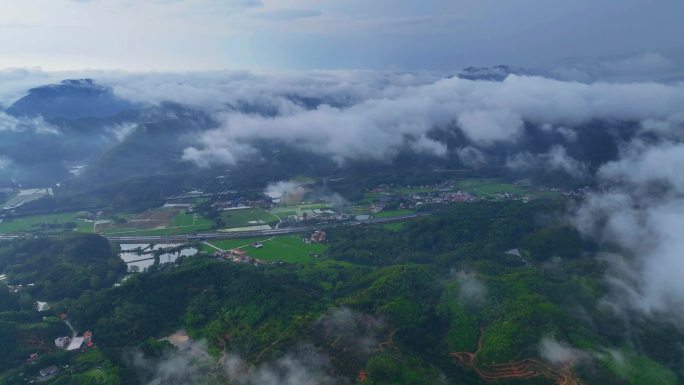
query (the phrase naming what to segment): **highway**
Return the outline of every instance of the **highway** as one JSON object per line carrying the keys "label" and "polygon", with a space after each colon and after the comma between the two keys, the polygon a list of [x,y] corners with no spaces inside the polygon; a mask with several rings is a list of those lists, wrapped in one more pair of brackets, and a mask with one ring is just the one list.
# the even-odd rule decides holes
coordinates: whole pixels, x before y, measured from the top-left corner
{"label": "highway", "polygon": [[[430,215],[430,212],[425,212],[387,218],[372,219],[365,221],[356,221],[341,223],[320,224],[316,226],[311,226],[288,228],[279,228],[275,229],[246,231],[200,233],[177,235],[141,236],[116,236],[104,235],[109,241],[119,243],[185,243],[197,241],[220,239],[230,239],[293,234],[310,232],[319,229],[324,229],[345,226],[354,226],[400,222]],[[35,234],[0,234],[0,240],[7,239],[14,239],[33,236]]]}

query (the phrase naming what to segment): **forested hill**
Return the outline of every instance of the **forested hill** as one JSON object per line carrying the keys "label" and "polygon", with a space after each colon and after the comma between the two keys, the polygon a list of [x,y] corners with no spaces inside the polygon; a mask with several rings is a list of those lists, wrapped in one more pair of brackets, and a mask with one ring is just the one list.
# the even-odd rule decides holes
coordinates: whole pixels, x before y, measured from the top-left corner
{"label": "forested hill", "polygon": [[33,283],[24,293],[40,300],[54,300],[81,295],[86,289],[98,289],[111,286],[121,273],[125,271],[125,264],[113,253],[111,245],[105,238],[95,235],[80,235],[66,236],[61,239],[39,238],[20,240],[9,243],[0,243],[0,270],[9,277],[9,284],[26,286]]}
{"label": "forested hill", "polygon": [[[57,356],[56,362],[96,366],[99,378],[78,370],[60,375],[52,383],[133,384],[163,383],[168,384],[257,384],[261,374],[284,380],[310,378],[313,384],[351,384],[362,380],[366,384],[488,384],[483,374],[490,373],[505,384],[555,384],[560,379],[585,384],[676,384],[678,378],[684,378],[678,346],[684,343],[684,335],[666,323],[621,320],[616,314],[599,305],[607,290],[602,281],[606,267],[594,257],[598,245],[583,239],[566,225],[564,207],[553,201],[538,201],[527,204],[519,202],[482,202],[452,205],[432,216],[399,226],[374,226],[330,230],[328,252],[319,259],[299,265],[271,264],[256,266],[231,263],[206,256],[181,258],[176,263],[135,275],[120,286],[84,291],[79,298],[66,298],[55,303],[55,311],[67,311],[78,330],[94,330],[98,346],[87,355]],[[68,268],[76,251],[93,248],[92,261],[110,261],[106,242],[97,237],[63,241],[39,239],[4,244],[3,250],[54,250],[63,255]],[[188,350],[178,350],[162,339],[183,328],[194,342]],[[579,357],[570,361],[556,361],[549,351],[560,347]],[[534,367],[537,374],[522,382],[515,369]],[[19,371],[5,372],[6,384],[21,384]],[[10,309],[18,305],[6,301]]]}

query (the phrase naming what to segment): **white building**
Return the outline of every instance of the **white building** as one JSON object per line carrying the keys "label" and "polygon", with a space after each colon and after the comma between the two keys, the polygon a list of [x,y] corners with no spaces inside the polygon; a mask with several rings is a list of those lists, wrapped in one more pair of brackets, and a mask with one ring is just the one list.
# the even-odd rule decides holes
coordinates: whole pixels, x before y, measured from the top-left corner
{"label": "white building", "polygon": [[55,344],[58,348],[65,348],[69,345],[70,341],[70,338],[68,337],[60,337],[54,340]]}
{"label": "white building", "polygon": [[44,312],[49,310],[50,308],[47,302],[36,301],[34,305],[34,308],[39,312]]}
{"label": "white building", "polygon": [[77,350],[81,348],[84,342],[84,338],[82,337],[74,337],[71,341],[67,348],[68,352],[69,351]]}

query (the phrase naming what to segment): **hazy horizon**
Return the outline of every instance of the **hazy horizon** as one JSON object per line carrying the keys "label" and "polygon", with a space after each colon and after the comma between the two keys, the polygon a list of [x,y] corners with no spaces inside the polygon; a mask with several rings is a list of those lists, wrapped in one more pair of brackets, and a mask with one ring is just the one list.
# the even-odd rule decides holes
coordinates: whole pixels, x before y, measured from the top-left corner
{"label": "hazy horizon", "polygon": [[679,66],[683,51],[679,38],[684,32],[679,16],[684,14],[684,3],[671,0],[660,2],[657,8],[644,1],[577,1],[562,4],[539,0],[522,0],[514,2],[429,0],[421,2],[380,0],[372,2],[352,1],[195,0],[189,1],[160,0],[140,2],[124,0],[30,0],[19,2],[1,0],[0,68],[41,68],[48,71],[95,69],[134,71],[199,71],[233,69],[262,70],[361,69],[386,69],[451,71],[472,65],[487,66],[501,64],[546,69],[551,69],[579,62],[618,62],[649,53],[660,55],[620,64],[648,69]]}

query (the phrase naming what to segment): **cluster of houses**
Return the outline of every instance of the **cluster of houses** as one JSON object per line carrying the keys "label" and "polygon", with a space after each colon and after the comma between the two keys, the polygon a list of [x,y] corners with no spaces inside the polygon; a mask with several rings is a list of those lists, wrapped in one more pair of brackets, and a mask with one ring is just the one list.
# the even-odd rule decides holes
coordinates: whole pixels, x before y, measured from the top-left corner
{"label": "cluster of houses", "polygon": [[473,194],[460,191],[436,191],[434,192],[416,193],[412,194],[408,197],[415,206],[426,204],[435,204],[455,202],[472,202],[477,201],[480,199]]}
{"label": "cluster of houses", "polygon": [[[241,248],[233,248],[235,249],[216,251],[214,254],[215,257],[220,259],[225,260],[231,261],[237,263],[244,263],[254,265],[258,265],[264,262],[256,258],[252,257],[247,254],[247,251]],[[262,243],[255,242],[256,246],[254,244],[253,247],[258,248],[264,247]]]}
{"label": "cluster of houses", "polygon": [[35,286],[35,284],[33,283],[24,284],[10,285],[8,283],[8,278],[6,274],[0,274],[0,284],[6,285],[8,289],[11,293],[15,293],[15,294],[20,292],[24,289],[26,288]]}
{"label": "cluster of houses", "polygon": [[563,192],[563,196],[564,195],[568,197],[578,199],[582,199],[591,191],[590,187],[583,187],[571,191]]}
{"label": "cluster of houses", "polygon": [[32,287],[36,285],[33,283],[28,283],[30,284],[7,285],[7,286],[10,292],[14,293],[18,293],[22,291],[24,289],[28,287]]}
{"label": "cluster of houses", "polygon": [[[39,370],[38,372],[39,376],[38,381],[44,381],[50,378],[55,376],[59,373],[60,369],[55,365],[51,365],[46,367]],[[32,364],[38,362],[39,357],[38,353],[32,353],[26,360],[27,363]],[[32,379],[31,383],[35,382]]]}
{"label": "cluster of houses", "polygon": [[227,199],[216,202],[212,204],[212,207],[220,211],[224,211],[240,209],[253,208],[258,208],[269,209],[273,207],[273,203],[272,200],[266,198],[250,199],[242,197],[237,197],[235,198]]}
{"label": "cluster of houses", "polygon": [[[91,331],[86,331],[81,337],[77,336],[73,338],[67,337],[60,337],[54,340],[56,347],[70,351],[80,350],[81,349],[94,347],[93,334]],[[57,375],[61,370],[55,365],[52,365],[39,370],[39,376],[38,381],[44,381]],[[39,357],[38,353],[32,353],[26,361],[28,363],[34,363],[38,361]]]}
{"label": "cluster of houses", "polygon": [[339,220],[344,219],[343,215],[339,214],[334,211],[330,209],[307,209],[303,210],[301,209],[297,209],[293,219],[297,221],[314,220]]}
{"label": "cluster of houses", "polygon": [[403,188],[410,190],[414,189],[419,191],[404,193],[399,193],[395,191],[397,186],[382,184],[370,190],[370,192],[379,194],[376,201],[369,206],[369,210],[370,214],[376,214],[389,208],[394,209],[414,209],[418,206],[425,204],[434,204],[456,202],[472,202],[480,199],[473,194],[461,191],[453,191],[454,187],[453,183],[449,181],[436,184],[414,186],[409,184]]}
{"label": "cluster of houses", "polygon": [[93,334],[91,331],[87,331],[81,336],[75,336],[72,338],[65,336],[56,338],[54,342],[56,347],[70,351],[78,350],[84,348],[92,348],[94,345],[93,338]]}
{"label": "cluster of houses", "polygon": [[[432,184],[420,185],[407,185],[403,188],[409,189],[432,190],[438,190],[448,188],[452,188],[453,181],[444,181],[444,182]],[[380,184],[369,191],[376,193],[381,193],[393,190],[400,186],[392,184]]]}
{"label": "cluster of houses", "polygon": [[307,243],[322,243],[326,242],[327,238],[326,239],[327,235],[324,230],[315,230],[311,235],[309,238],[305,238],[304,241]]}

